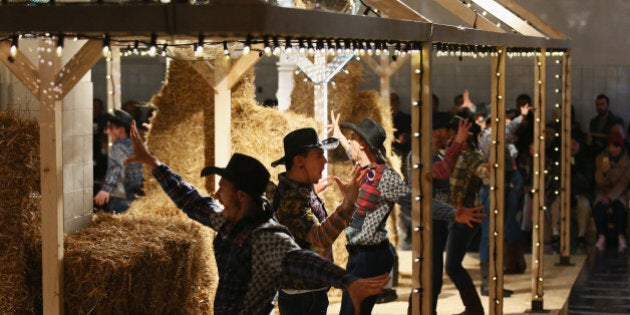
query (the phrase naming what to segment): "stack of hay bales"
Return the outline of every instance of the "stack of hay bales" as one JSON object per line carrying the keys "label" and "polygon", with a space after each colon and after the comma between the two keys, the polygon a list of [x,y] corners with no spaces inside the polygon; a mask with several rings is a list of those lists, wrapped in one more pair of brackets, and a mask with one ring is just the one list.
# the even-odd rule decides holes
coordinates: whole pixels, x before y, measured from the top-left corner
{"label": "stack of hay bales", "polygon": [[64,293],[65,311],[69,314],[207,314],[211,311],[210,288],[215,280],[207,271],[208,261],[202,254],[208,244],[198,239],[202,232],[203,226],[190,224],[189,220],[161,216],[151,217],[136,217],[128,215],[104,215],[97,218],[95,224],[79,232],[66,237],[66,250],[64,268],[65,295]]}
{"label": "stack of hay bales", "polygon": [[13,112],[0,112],[0,179],[0,238],[0,314],[29,314],[42,312],[41,279],[41,212],[39,207],[40,191],[39,127],[36,120],[26,119]]}

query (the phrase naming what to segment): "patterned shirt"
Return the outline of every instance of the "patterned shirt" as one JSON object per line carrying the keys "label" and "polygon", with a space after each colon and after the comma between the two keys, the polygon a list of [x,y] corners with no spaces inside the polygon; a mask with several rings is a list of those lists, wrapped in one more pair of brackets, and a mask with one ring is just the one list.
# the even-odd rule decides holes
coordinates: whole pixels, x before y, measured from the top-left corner
{"label": "patterned shirt", "polygon": [[468,207],[472,207],[479,204],[478,193],[481,183],[481,174],[485,168],[481,165],[484,163],[484,159],[480,152],[470,147],[469,147],[459,159],[450,179],[451,189],[451,197],[450,202],[453,206],[457,205],[457,199],[461,197],[463,206]]}
{"label": "patterned shirt", "polygon": [[115,141],[111,146],[108,159],[108,166],[105,178],[105,182],[101,189],[107,191],[111,196],[116,198],[127,199],[128,195],[138,191],[142,187],[143,173],[141,164],[135,163],[130,163],[125,166],[124,161],[133,154],[133,147],[130,138],[126,138]]}
{"label": "patterned shirt", "polygon": [[381,178],[378,183],[376,189],[381,192],[380,199],[375,210],[366,212],[364,221],[360,229],[351,226],[345,229],[349,245],[377,245],[387,239],[387,232],[385,225],[386,220],[393,207],[395,202],[409,191],[402,178],[395,170],[390,167],[386,167]]}
{"label": "patterned shirt", "polygon": [[219,266],[219,283],[215,297],[214,314],[220,315],[235,314],[269,314],[273,308],[274,298],[279,287],[290,287],[289,280],[295,278],[307,279],[322,286],[328,285],[345,288],[357,278],[349,274],[341,268],[309,251],[301,250],[290,235],[289,231],[271,218],[251,217],[240,221],[233,225],[229,225],[224,217],[218,212],[220,208],[210,196],[203,197],[196,188],[186,182],[177,174],[173,172],[164,164],[160,164],[152,173],[173,202],[191,218],[219,232],[215,238],[215,257]]}
{"label": "patterned shirt", "polygon": [[285,173],[279,174],[278,195],[273,200],[277,205],[275,214],[278,221],[289,229],[295,238],[298,244],[304,249],[312,250],[328,260],[333,260],[332,249],[332,245],[338,236],[349,223],[356,208],[354,207],[345,209],[340,206],[329,216],[328,216],[322,200],[318,197],[313,188],[313,184],[305,184],[296,182],[288,178]]}

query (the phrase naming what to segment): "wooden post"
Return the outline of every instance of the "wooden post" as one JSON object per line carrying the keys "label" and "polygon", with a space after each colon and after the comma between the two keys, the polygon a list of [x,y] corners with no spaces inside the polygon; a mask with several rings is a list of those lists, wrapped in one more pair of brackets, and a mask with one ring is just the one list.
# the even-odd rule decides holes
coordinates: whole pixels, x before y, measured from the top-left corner
{"label": "wooden post", "polygon": [[106,106],[108,111],[121,108],[121,56],[120,47],[116,46],[111,47],[110,56],[106,60],[106,65],[107,95],[107,101]]}
{"label": "wooden post", "polygon": [[41,185],[42,200],[41,205],[42,216],[41,221],[42,243],[42,270],[43,304],[44,314],[63,314],[63,259],[64,255],[63,210],[63,179],[62,156],[62,102],[58,100],[54,87],[56,73],[61,67],[61,59],[55,55],[55,46],[50,39],[40,40],[39,60],[45,61],[39,63],[39,69],[40,87],[39,91],[40,111],[39,123],[40,127]]}
{"label": "wooden post", "polygon": [[504,241],[505,195],[505,127],[505,81],[506,75],[505,71],[507,50],[505,46],[496,47],[497,53],[492,57],[491,90],[492,105],[491,112],[491,138],[494,139],[490,148],[490,160],[491,172],[489,193],[490,207],[488,212],[489,218],[489,267],[488,271],[489,287],[488,309],[490,315],[498,315],[503,314],[503,263]]}
{"label": "wooden post", "polygon": [[[214,77],[215,81],[214,88],[215,93],[214,102],[215,111],[214,116],[214,142],[215,140],[214,160],[213,164],[222,167],[226,166],[231,155],[231,90],[228,84],[227,75],[228,77],[230,61],[227,57],[218,57],[214,64]],[[214,176],[215,181],[214,189],[217,190],[219,186],[219,176]]]}
{"label": "wooden post", "polygon": [[562,57],[562,73],[561,77],[562,81],[561,122],[561,179],[560,199],[561,219],[561,242],[560,265],[572,265],[570,261],[570,238],[571,206],[570,202],[571,198],[571,128],[572,124],[571,117],[571,86],[570,88],[571,74],[570,70],[571,62],[568,50]]}
{"label": "wooden post", "polygon": [[374,57],[368,56],[362,58],[371,70],[379,76],[380,82],[380,95],[381,101],[389,107],[390,105],[390,97],[391,91],[390,86],[391,76],[410,58],[411,54],[400,55],[396,60],[390,63],[389,55],[381,54],[378,63]]}
{"label": "wooden post", "polygon": [[421,52],[411,54],[411,96],[412,104],[411,108],[412,124],[412,173],[411,177],[412,191],[412,255],[413,259],[412,274],[412,286],[411,309],[413,315],[428,314],[432,311],[432,289],[431,278],[432,274],[431,257],[432,250],[431,199],[432,180],[431,175],[431,132],[432,124],[430,80],[430,62],[432,48],[430,43],[423,43]]}
{"label": "wooden post", "polygon": [[539,312],[543,311],[543,297],[544,291],[543,287],[544,267],[544,241],[545,213],[546,209],[545,202],[545,145],[544,141],[545,117],[545,96],[546,50],[542,48],[539,55],[535,59],[534,127],[534,133],[533,144],[534,148],[532,189],[533,195],[532,218],[533,218],[532,257],[532,291],[531,312]]}

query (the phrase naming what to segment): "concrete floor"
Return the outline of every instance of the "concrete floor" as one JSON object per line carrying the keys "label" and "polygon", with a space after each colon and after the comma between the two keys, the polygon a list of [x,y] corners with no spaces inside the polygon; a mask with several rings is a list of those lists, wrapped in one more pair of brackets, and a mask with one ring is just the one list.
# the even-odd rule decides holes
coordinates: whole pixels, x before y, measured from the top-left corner
{"label": "concrete floor", "polygon": [[[568,298],[573,284],[576,280],[587,256],[583,255],[570,256],[573,266],[555,266],[559,259],[557,255],[546,255],[544,259],[544,309],[551,312],[547,314],[565,314]],[[525,256],[529,267],[523,275],[508,275],[504,276],[505,287],[515,291],[514,295],[504,299],[503,314],[522,314],[531,308],[532,295],[531,290],[532,285],[531,276],[531,256]],[[402,315],[407,314],[409,292],[411,291],[411,251],[398,251],[400,268],[399,286],[395,288],[399,299],[393,302],[375,305],[372,315]],[[444,275],[444,283],[437,306],[438,314],[456,314],[462,312],[464,308],[458,293],[448,276]],[[480,282],[478,253],[468,253],[464,260],[464,266],[470,273],[477,287],[479,287]],[[332,300],[328,310],[328,314],[339,314],[339,301]],[[481,297],[487,314],[488,306],[488,297]]]}

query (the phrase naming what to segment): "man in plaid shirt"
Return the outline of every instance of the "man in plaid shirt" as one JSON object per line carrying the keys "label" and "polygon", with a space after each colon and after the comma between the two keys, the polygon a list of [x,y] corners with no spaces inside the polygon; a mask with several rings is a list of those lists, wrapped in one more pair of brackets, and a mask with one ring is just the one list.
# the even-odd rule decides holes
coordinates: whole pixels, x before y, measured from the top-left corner
{"label": "man in plaid shirt", "polygon": [[290,279],[298,277],[310,283],[318,283],[323,286],[330,285],[347,290],[357,305],[367,296],[379,293],[390,277],[386,274],[368,279],[360,279],[310,251],[300,249],[286,228],[277,223],[273,218],[264,194],[269,178],[269,173],[261,163],[252,157],[236,153],[232,156],[226,168],[207,167],[202,170],[201,175],[215,174],[220,175],[219,189],[215,195],[217,199],[224,207],[223,211],[211,196],[202,196],[197,189],[186,182],[168,167],[151,155],[133,122],[131,134],[135,154],[126,161],[144,164],[179,208],[191,218],[217,231],[214,243],[215,256],[219,272],[219,282],[214,303],[214,314],[270,314],[273,309],[273,303],[276,292],[280,287],[287,287]]}
{"label": "man in plaid shirt", "polygon": [[130,163],[124,166],[124,161],[133,154],[133,149],[131,141],[129,137],[131,123],[133,119],[128,113],[122,110],[116,110],[112,113],[105,114],[108,122],[107,132],[113,144],[110,149],[108,160],[107,170],[104,183],[101,189],[94,198],[95,204],[99,206],[107,205],[107,211],[115,214],[123,212],[127,210],[131,202],[135,199],[135,195],[142,193],[142,184],[143,178],[142,165],[135,163]]}
{"label": "man in plaid shirt", "polygon": [[[315,130],[311,128],[303,128],[291,132],[284,137],[283,142],[285,155],[271,164],[274,166],[285,164],[286,172],[279,174],[279,181],[274,200],[275,215],[279,223],[288,228],[301,248],[311,250],[332,262],[333,258],[332,245],[338,236],[348,225],[356,209],[356,201],[363,172],[356,172],[353,179],[347,185],[335,178],[340,189],[344,196],[344,201],[328,216],[323,202],[317,194],[315,186],[320,180],[327,161],[324,155],[324,150],[330,150],[336,148],[338,144],[338,139],[331,138],[320,141]],[[327,294],[329,287],[319,284],[305,285],[302,279],[295,278],[292,287],[298,286],[305,289],[297,290],[286,288],[280,289],[278,301],[279,309],[282,315],[325,315],[329,304]]]}

